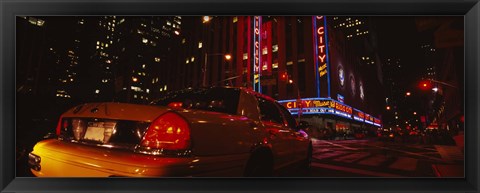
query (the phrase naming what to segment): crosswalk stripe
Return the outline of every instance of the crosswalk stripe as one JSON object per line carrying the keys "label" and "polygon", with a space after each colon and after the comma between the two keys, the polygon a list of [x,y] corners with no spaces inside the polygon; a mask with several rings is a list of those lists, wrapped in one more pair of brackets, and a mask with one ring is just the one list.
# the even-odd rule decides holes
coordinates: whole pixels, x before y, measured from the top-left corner
{"label": "crosswalk stripe", "polygon": [[385,147],[373,145],[370,146],[375,147],[382,149],[404,153],[410,155],[418,156],[426,158],[431,160],[440,161],[444,161],[444,160],[431,156],[424,155],[420,153],[409,152],[407,151],[396,149]]}
{"label": "crosswalk stripe", "polygon": [[378,166],[383,163],[383,162],[387,160],[387,157],[383,155],[376,155],[372,157],[370,157],[359,162],[358,163],[362,165],[374,166]]}
{"label": "crosswalk stripe", "polygon": [[353,148],[346,146],[330,142],[323,140],[321,140],[321,142],[329,144],[333,146],[335,146],[350,150],[358,150],[357,148]]}
{"label": "crosswalk stripe", "polygon": [[435,147],[442,158],[446,160],[464,160],[464,156],[460,149],[459,148],[455,146],[451,146],[435,145]]}
{"label": "crosswalk stripe", "polygon": [[344,156],[334,159],[334,161],[344,162],[348,163],[352,163],[356,161],[366,157],[372,154],[364,152],[359,152],[361,153],[355,153]]}
{"label": "crosswalk stripe", "polygon": [[326,159],[337,156],[346,154],[348,152],[344,152],[336,151],[337,152],[332,152],[321,154],[314,155],[313,157],[320,160],[322,159]]}
{"label": "crosswalk stripe", "polygon": [[353,173],[364,175],[374,176],[379,177],[404,177],[399,175],[381,172],[378,172],[360,169],[356,168],[352,168],[340,166],[326,164],[313,162],[312,165],[313,167],[324,168],[329,169],[336,170]]}
{"label": "crosswalk stripe", "polygon": [[417,165],[418,161],[418,159],[411,158],[407,157],[399,157],[394,163],[390,164],[389,168],[403,170],[412,171],[416,170]]}

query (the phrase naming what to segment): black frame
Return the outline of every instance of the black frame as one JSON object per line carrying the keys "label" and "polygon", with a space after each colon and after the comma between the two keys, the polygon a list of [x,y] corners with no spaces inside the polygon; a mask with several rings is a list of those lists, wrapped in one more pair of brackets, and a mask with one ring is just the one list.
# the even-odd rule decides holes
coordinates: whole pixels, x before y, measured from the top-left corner
{"label": "black frame", "polygon": [[[192,0],[143,0],[137,2],[133,0],[107,0],[99,2],[94,0],[71,0],[67,1],[55,0],[0,0],[1,42],[0,88],[1,92],[0,103],[1,114],[0,119],[0,154],[1,160],[0,173],[0,187],[2,192],[98,192],[102,191],[115,192],[232,192],[368,192],[376,191],[387,192],[479,192],[479,175],[480,171],[479,152],[479,102],[479,69],[480,5],[479,0],[338,0],[234,0],[227,1],[217,0],[196,1]],[[465,115],[466,119],[465,178],[410,178],[406,179],[358,178],[219,178],[167,178],[163,179],[151,178],[147,179],[129,178],[51,178],[47,179],[31,178],[15,178],[15,35],[15,15],[21,15],[319,15],[330,15],[447,15],[465,15]]]}

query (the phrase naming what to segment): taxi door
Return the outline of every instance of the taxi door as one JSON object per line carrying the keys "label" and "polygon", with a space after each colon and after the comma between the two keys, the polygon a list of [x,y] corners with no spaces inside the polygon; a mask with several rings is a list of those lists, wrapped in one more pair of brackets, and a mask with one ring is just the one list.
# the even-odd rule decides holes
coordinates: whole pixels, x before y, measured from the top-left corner
{"label": "taxi door", "polygon": [[268,137],[268,143],[270,143],[272,147],[272,151],[274,158],[274,169],[285,166],[292,162],[295,152],[294,154],[295,149],[292,143],[292,131],[285,127],[283,115],[277,107],[274,101],[269,100],[258,97],[258,101],[261,118],[264,127]]}
{"label": "taxi door", "polygon": [[286,108],[279,104],[276,104],[279,109],[283,115],[285,124],[284,125],[285,129],[286,129],[292,132],[290,132],[290,136],[291,136],[289,140],[291,144],[291,145],[294,149],[293,152],[295,161],[300,161],[305,159],[308,152],[309,139],[307,134],[304,132],[297,129],[298,126],[296,121],[290,113]]}

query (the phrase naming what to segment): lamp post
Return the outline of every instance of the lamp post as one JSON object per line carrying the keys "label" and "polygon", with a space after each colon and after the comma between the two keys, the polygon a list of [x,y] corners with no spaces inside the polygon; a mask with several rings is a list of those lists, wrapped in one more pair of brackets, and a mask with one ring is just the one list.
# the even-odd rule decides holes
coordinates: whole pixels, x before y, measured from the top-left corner
{"label": "lamp post", "polygon": [[205,87],[206,87],[206,79],[208,59],[209,56],[219,56],[224,55],[225,59],[225,60],[229,61],[231,59],[231,55],[229,54],[217,53],[209,54],[205,52],[204,59],[204,63],[202,73],[203,73],[203,77],[202,86]]}

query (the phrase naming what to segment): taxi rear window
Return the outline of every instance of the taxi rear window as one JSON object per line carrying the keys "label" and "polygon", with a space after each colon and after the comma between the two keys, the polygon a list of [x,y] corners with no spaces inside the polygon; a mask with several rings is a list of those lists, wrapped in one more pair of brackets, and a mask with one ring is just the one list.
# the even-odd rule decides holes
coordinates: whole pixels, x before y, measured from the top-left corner
{"label": "taxi rear window", "polygon": [[189,109],[195,109],[232,114],[236,114],[237,110],[240,93],[240,89],[230,88],[210,88],[208,89],[192,89],[182,90],[174,92],[169,93],[152,102],[152,105],[168,106],[172,104],[179,104],[182,108]]}

